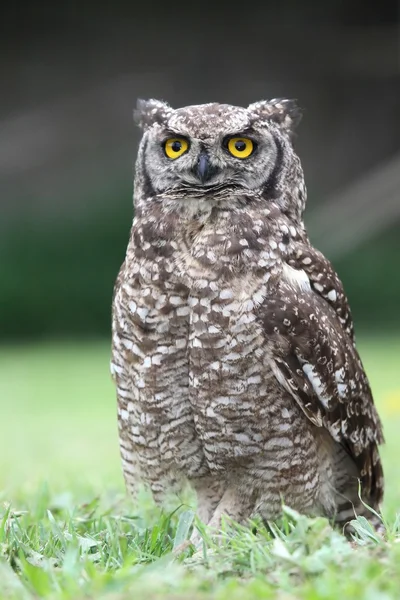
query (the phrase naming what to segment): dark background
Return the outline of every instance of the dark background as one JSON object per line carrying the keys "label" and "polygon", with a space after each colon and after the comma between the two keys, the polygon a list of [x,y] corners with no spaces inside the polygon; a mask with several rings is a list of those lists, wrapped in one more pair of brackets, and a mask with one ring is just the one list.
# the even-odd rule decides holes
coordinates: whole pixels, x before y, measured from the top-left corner
{"label": "dark background", "polygon": [[323,2],[288,0],[284,2],[125,3],[114,1],[107,7],[99,3],[26,3],[1,8],[0,60],[0,339],[109,336],[111,293],[118,268],[123,259],[132,218],[132,171],[139,135],[132,122],[132,110],[138,97],[162,98],[175,106],[213,101],[244,105],[260,99],[283,96],[297,98],[305,113],[295,142],[304,166],[309,195],[306,219],[312,240],[331,259],[345,283],[358,329],[400,328],[399,222],[400,218],[400,72],[399,10],[398,3],[330,0]]}

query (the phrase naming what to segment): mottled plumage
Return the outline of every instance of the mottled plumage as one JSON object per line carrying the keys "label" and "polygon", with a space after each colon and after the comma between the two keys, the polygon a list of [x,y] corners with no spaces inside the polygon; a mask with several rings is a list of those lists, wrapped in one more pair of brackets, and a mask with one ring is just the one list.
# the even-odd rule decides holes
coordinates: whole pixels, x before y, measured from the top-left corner
{"label": "mottled plumage", "polygon": [[[134,191],[135,214],[125,261],[116,282],[113,303],[113,336],[112,371],[117,388],[121,454],[127,486],[133,493],[140,481],[149,484],[156,500],[162,502],[163,494],[189,481],[197,492],[200,518],[217,527],[224,513],[241,522],[256,513],[269,520],[280,514],[282,500],[302,513],[327,515],[342,523],[364,509],[358,498],[358,480],[361,479],[363,500],[378,509],[383,493],[383,475],[377,446],[383,441],[381,426],[354,339],[352,319],[342,284],[327,259],[310,245],[302,219],[307,194],[300,162],[292,144],[292,133],[300,114],[294,102],[286,100],[261,101],[245,108],[216,104],[193,106],[175,110],[160,101],[139,102],[135,118],[144,130],[137,160]],[[254,148],[247,158],[240,158],[245,149]],[[177,157],[168,157],[168,143]],[[233,142],[235,155],[229,152]]]}

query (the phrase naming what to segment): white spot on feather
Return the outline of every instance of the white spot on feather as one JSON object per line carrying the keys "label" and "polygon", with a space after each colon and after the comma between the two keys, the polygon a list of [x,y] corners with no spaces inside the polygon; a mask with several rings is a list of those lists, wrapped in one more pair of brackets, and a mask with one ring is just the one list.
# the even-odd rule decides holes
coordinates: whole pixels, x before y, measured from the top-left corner
{"label": "white spot on feather", "polygon": [[259,375],[253,375],[247,379],[247,383],[250,385],[251,384],[256,384],[261,383],[261,376]]}
{"label": "white spot on feather", "polygon": [[301,290],[306,292],[311,291],[310,282],[308,277],[304,270],[298,270],[293,268],[289,265],[285,263],[283,266],[283,275],[287,282],[297,287]]}
{"label": "white spot on feather", "polygon": [[264,292],[263,294],[261,290],[252,295],[254,296],[252,297],[255,304],[258,305],[262,304],[264,300],[266,293],[264,288],[263,292]]}
{"label": "white spot on feather", "polygon": [[212,406],[208,406],[206,410],[206,416],[209,417],[215,417],[216,415],[216,414]]}
{"label": "white spot on feather", "polygon": [[203,279],[199,279],[198,281],[197,279],[196,285],[199,289],[203,289],[207,287],[209,283],[208,280]]}
{"label": "white spot on feather", "polygon": [[138,315],[142,321],[145,321],[146,318],[149,312],[149,311],[147,308],[143,307],[138,307],[136,311]]}
{"label": "white spot on feather", "polygon": [[128,350],[132,349],[133,343],[132,341],[126,338],[122,338],[121,340],[124,347],[128,349]]}
{"label": "white spot on feather", "polygon": [[119,409],[118,411],[120,419],[126,421],[129,419],[129,414],[127,410],[125,409]]}
{"label": "white spot on feather", "polygon": [[229,299],[233,298],[233,294],[232,290],[228,289],[225,289],[221,291],[219,296],[220,296],[221,299]]}
{"label": "white spot on feather", "polygon": [[219,333],[219,329],[213,325],[210,325],[208,329],[208,332],[212,334],[216,334]]}
{"label": "white spot on feather", "polygon": [[335,302],[337,299],[337,295],[335,290],[333,288],[327,295],[327,297],[330,301]]}
{"label": "white spot on feather", "polygon": [[215,398],[215,402],[214,402],[216,406],[220,405],[220,404],[224,405],[228,405],[232,403],[232,401],[231,397],[223,396],[219,396]]}
{"label": "white spot on feather", "polygon": [[163,354],[168,354],[169,352],[169,347],[165,345],[162,345],[157,347],[157,352]]}
{"label": "white spot on feather", "polygon": [[152,357],[148,356],[144,358],[143,363],[143,367],[145,368],[147,368],[151,367],[151,358]]}
{"label": "white spot on feather", "polygon": [[254,304],[252,300],[247,300],[247,301],[243,303],[243,310],[249,312],[253,310],[254,306]]}
{"label": "white spot on feather", "polygon": [[225,360],[230,361],[235,361],[240,359],[240,354],[233,352],[231,352],[225,356]]}
{"label": "white spot on feather", "polygon": [[335,378],[337,383],[343,383],[344,377],[345,375],[345,371],[344,367],[340,367],[342,368],[336,370],[335,373]]}
{"label": "white spot on feather", "polygon": [[306,362],[302,367],[304,373],[305,373],[317,396],[321,402],[325,407],[328,407],[330,398],[326,397],[324,394],[324,386],[321,379],[315,372],[314,366]]}
{"label": "white spot on feather", "polygon": [[118,366],[116,363],[112,362],[110,364],[110,368],[112,375],[119,374],[121,374],[123,371],[122,367]]}

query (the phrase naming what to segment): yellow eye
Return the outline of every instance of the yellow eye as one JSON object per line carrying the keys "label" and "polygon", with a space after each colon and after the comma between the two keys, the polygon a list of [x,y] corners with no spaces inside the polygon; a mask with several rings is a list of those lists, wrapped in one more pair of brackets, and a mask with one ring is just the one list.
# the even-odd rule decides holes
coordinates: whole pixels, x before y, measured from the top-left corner
{"label": "yellow eye", "polygon": [[172,159],[175,159],[179,157],[187,151],[189,146],[188,141],[183,138],[170,138],[166,140],[164,145],[164,149],[167,156]]}
{"label": "yellow eye", "polygon": [[227,147],[229,151],[234,157],[241,158],[246,158],[251,155],[254,150],[254,145],[251,139],[242,137],[233,137],[228,140]]}

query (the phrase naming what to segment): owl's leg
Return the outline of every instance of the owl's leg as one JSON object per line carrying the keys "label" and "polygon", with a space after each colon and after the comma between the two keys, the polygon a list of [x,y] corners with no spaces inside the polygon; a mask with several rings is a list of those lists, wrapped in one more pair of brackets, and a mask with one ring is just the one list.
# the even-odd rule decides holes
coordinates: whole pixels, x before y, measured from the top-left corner
{"label": "owl's leg", "polygon": [[[191,481],[192,484],[197,494],[197,514],[199,518],[204,524],[208,524],[214,513],[224,494],[226,487],[225,481],[215,477],[216,476],[206,476]],[[196,547],[202,540],[201,536],[197,529],[194,530],[191,537],[191,541]]]}
{"label": "owl's leg", "polygon": [[192,482],[197,494],[197,513],[201,521],[207,524],[210,520],[223,496],[226,486],[225,481],[216,478],[212,476],[206,476]]}
{"label": "owl's leg", "polygon": [[225,516],[234,521],[241,523],[245,522],[249,517],[250,519],[254,506],[254,499],[243,493],[238,488],[228,487],[225,491],[212,517],[208,523],[208,525],[217,535],[222,526],[222,521]]}

